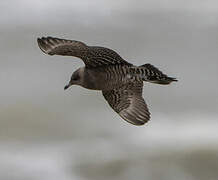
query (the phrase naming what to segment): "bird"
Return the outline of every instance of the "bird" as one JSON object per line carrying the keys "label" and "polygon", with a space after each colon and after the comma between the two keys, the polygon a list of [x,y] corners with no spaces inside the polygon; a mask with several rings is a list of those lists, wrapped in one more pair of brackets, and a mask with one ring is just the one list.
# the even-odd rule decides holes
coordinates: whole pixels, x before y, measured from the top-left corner
{"label": "bird", "polygon": [[163,73],[157,68],[149,63],[138,66],[133,65],[122,58],[118,53],[111,49],[105,47],[95,46],[90,46],[81,41],[64,39],[49,36],[45,37],[37,38],[38,46],[45,54],[52,55],[72,56],[80,59],[84,62],[85,66],[78,69],[73,73],[68,84],[64,88],[65,90],[74,85],[78,85],[91,90],[100,90],[108,103],[113,110],[120,115],[121,118],[130,123],[138,126],[143,125],[150,120],[150,113],[147,105],[142,96],[143,88],[143,82],[149,82],[163,85],[167,85],[177,80],[176,78],[170,77]]}

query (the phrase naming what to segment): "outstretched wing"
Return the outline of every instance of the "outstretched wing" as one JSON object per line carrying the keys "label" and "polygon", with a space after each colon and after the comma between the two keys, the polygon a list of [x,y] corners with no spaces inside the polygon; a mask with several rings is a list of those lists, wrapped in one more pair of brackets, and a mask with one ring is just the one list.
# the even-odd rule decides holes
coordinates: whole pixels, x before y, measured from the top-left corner
{"label": "outstretched wing", "polygon": [[88,68],[97,67],[107,65],[128,64],[130,64],[124,60],[114,51],[110,49],[102,47],[90,46],[88,46],[84,43],[79,41],[62,39],[50,37],[43,37],[37,39],[38,44],[41,50],[45,53],[51,55],[52,55],[75,56],[83,60],[83,61]]}
{"label": "outstretched wing", "polygon": [[150,114],[146,104],[143,98],[142,97],[142,92],[143,82],[138,82],[136,83],[131,83],[126,85],[119,89],[115,89],[108,91],[102,91],[103,95],[109,104],[123,119],[132,124],[137,125],[142,125],[146,123],[150,118]]}

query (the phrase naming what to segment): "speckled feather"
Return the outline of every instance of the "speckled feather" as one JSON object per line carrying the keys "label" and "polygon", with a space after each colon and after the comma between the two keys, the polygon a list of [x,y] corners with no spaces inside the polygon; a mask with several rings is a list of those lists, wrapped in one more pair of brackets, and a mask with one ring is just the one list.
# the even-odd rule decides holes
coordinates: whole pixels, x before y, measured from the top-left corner
{"label": "speckled feather", "polygon": [[110,49],[102,47],[92,46],[88,46],[84,43],[79,41],[62,39],[50,37],[42,37],[44,38],[39,38],[37,39],[40,49],[45,53],[51,55],[52,55],[75,56],[83,60],[87,68],[94,68],[102,66],[113,65],[122,64],[122,65],[126,64],[131,65],[131,64],[124,60],[114,51]]}
{"label": "speckled feather", "polygon": [[115,89],[106,91],[102,91],[103,95],[108,102],[111,107],[125,120],[135,125],[142,125],[146,123],[150,118],[150,113],[144,100],[142,97],[142,94],[143,82],[137,82],[133,83],[128,83],[123,86],[120,88]]}

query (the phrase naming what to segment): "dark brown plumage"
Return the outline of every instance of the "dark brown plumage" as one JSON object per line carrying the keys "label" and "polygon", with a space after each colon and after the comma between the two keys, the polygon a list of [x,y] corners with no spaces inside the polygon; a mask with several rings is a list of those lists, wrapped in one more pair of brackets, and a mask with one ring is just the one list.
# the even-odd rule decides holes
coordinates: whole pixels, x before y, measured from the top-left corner
{"label": "dark brown plumage", "polygon": [[103,95],[111,107],[125,120],[135,125],[142,125],[150,119],[150,114],[144,99],[142,98],[143,82],[144,81],[160,84],[169,84],[174,81],[178,81],[174,78],[168,77],[155,67],[149,64],[145,64],[141,66],[135,66],[121,58],[115,51],[107,48],[94,46],[88,46],[84,43],[79,41],[62,39],[50,37],[43,37],[37,39],[40,48],[45,54],[53,55],[74,56],[82,59],[85,64],[85,67],[80,68],[73,73],[69,84],[65,86],[65,90],[73,84],[79,85],[88,89],[98,90],[102,90]]}

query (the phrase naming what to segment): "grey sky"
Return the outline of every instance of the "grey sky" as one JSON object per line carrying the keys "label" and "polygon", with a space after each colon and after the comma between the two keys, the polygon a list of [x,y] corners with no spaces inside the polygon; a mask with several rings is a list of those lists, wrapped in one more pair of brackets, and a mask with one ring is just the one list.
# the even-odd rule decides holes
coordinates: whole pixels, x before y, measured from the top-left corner
{"label": "grey sky", "polygon": [[[96,176],[96,170],[106,179],[132,179],[134,173],[138,175],[138,179],[155,179],[154,174],[158,175],[167,172],[163,179],[192,180],[202,180],[217,176],[217,146],[218,85],[217,81],[218,73],[218,0],[148,0],[144,1],[128,0],[33,0],[1,0],[0,5],[0,84],[0,146],[5,148],[0,148],[0,179],[10,180],[29,179],[43,180],[54,179],[54,175],[68,180],[74,177],[78,179],[103,179]],[[106,46],[115,50],[126,60],[137,65],[151,63],[170,76],[177,77],[179,81],[169,86],[161,86],[145,83],[143,96],[148,104],[152,114],[150,122],[145,126],[138,128],[130,126],[111,110],[103,98],[101,92],[91,91],[75,86],[66,91],[63,90],[73,71],[82,66],[82,61],[76,58],[56,56],[48,56],[42,53],[38,47],[36,40],[38,36],[52,36],[80,40],[90,45]],[[117,175],[112,177],[113,167],[117,167]],[[108,157],[105,161],[100,158]],[[170,162],[171,166],[165,166]]]}

